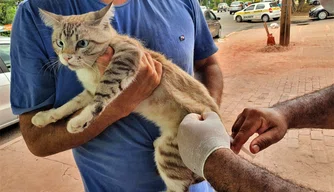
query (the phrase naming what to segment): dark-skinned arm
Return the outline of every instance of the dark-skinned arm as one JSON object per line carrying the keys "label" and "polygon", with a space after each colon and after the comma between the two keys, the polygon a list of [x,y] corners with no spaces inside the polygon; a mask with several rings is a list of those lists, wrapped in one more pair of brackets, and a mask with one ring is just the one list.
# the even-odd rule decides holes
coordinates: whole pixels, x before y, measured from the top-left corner
{"label": "dark-skinned arm", "polygon": [[278,111],[285,117],[287,122],[288,128],[306,128],[304,127],[313,128],[323,128],[334,129],[334,85],[330,86],[315,92],[308,94],[274,105],[272,108]]}
{"label": "dark-skinned arm", "polygon": [[272,173],[265,169],[253,164],[237,155],[233,153],[230,149],[223,148],[215,151],[209,156],[205,164],[204,169],[204,176],[213,187],[219,192],[223,192],[227,191],[232,192],[259,192],[263,191],[278,192],[284,191],[285,192],[304,192],[315,191],[289,181],[284,179]]}
{"label": "dark-skinned arm", "polygon": [[234,141],[231,148],[237,153],[238,153],[243,144],[255,133],[260,134],[250,143],[250,150],[252,153],[256,153],[281,140],[284,136],[289,128],[319,128],[334,129],[334,85],[325,88],[281,103],[275,105],[270,108],[263,108],[257,109],[247,108],[239,115],[232,128],[232,136],[234,137]]}
{"label": "dark-skinned arm", "polygon": [[220,106],[222,94],[223,92],[223,76],[222,72],[218,63],[218,61],[215,55],[212,55],[207,58],[202,60],[199,60],[195,61],[195,72],[196,78],[198,78],[207,88],[211,96],[215,99],[216,103]]}
{"label": "dark-skinned arm", "polygon": [[213,112],[207,112],[202,115],[194,114],[188,114],[181,123],[179,128],[177,137],[180,155],[185,165],[191,170],[198,175],[206,178],[213,187],[219,192],[223,192],[227,191],[232,192],[257,192],[268,191],[272,192],[281,191],[287,192],[298,191],[310,191],[310,190],[283,179],[256,165],[252,164],[241,157],[233,153],[230,149],[230,138],[217,114]]}

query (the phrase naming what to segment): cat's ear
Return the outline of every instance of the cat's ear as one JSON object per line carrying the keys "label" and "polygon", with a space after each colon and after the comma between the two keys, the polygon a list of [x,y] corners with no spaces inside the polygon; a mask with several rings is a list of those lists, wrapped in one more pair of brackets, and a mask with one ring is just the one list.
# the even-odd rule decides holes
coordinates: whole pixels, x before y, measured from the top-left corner
{"label": "cat's ear", "polygon": [[110,20],[114,17],[114,7],[111,1],[111,3],[106,6],[100,10],[92,13],[90,16],[88,23],[90,25],[94,25],[96,26],[101,24],[102,25],[108,25],[110,24]]}
{"label": "cat's ear", "polygon": [[45,24],[46,25],[50,27],[54,27],[55,26],[60,25],[60,24],[62,17],[59,15],[57,15],[53,13],[49,12],[39,8],[39,12],[42,19]]}

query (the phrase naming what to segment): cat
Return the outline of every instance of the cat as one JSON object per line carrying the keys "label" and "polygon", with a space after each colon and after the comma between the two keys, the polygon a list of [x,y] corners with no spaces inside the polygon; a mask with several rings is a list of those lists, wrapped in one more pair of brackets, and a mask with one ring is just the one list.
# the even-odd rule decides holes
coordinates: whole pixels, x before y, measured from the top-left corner
{"label": "cat", "polygon": [[[84,108],[80,114],[70,119],[67,124],[67,130],[72,133],[82,132],[104,109],[112,101],[135,80],[142,55],[147,51],[156,60],[162,63],[163,72],[160,84],[148,98],[143,101],[136,107],[135,112],[140,114],[160,127],[161,136],[154,141],[155,155],[155,161],[159,172],[167,187],[167,191],[181,192],[188,191],[188,187],[193,183],[203,179],[187,168],[180,157],[176,138],[179,125],[183,118],[190,113],[196,113],[200,114],[207,111],[213,111],[219,114],[219,108],[205,87],[200,82],[167,59],[161,54],[145,48],[138,40],[117,33],[110,24],[110,20],[113,16],[113,5],[109,4],[101,10],[80,15],[63,16],[54,14],[40,9],[40,15],[46,25],[53,28],[52,41],[53,47],[59,58],[60,62],[74,71],[84,87],[84,91],[59,108],[39,112],[32,118],[32,122],[35,126],[42,127],[72,114],[78,110]],[[102,76],[99,71],[95,60],[104,53],[108,46],[114,48],[114,56]]]}

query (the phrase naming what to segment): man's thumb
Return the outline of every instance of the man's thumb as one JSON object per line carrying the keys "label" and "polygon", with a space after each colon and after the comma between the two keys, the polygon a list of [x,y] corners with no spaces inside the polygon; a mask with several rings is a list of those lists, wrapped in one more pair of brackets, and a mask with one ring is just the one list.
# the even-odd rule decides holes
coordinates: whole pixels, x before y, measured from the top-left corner
{"label": "man's thumb", "polygon": [[272,134],[274,133],[270,132],[265,132],[257,137],[251,142],[250,147],[250,151],[255,154],[264,149],[277,142],[273,137]]}

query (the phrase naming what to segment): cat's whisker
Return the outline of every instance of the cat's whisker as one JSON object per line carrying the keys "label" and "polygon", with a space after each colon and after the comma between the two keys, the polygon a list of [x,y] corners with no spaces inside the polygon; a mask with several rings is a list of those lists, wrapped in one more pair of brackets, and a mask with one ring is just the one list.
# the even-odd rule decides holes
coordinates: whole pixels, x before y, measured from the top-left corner
{"label": "cat's whisker", "polygon": [[52,71],[54,71],[55,67],[57,67],[59,64],[58,58],[57,60],[51,60],[43,65],[44,66],[40,69],[40,73],[42,70],[44,74],[45,73],[49,70]]}
{"label": "cat's whisker", "polygon": [[89,64],[85,63],[87,62],[82,62],[83,65],[88,67],[92,69],[94,72],[99,73],[99,71],[95,68],[94,68]]}

